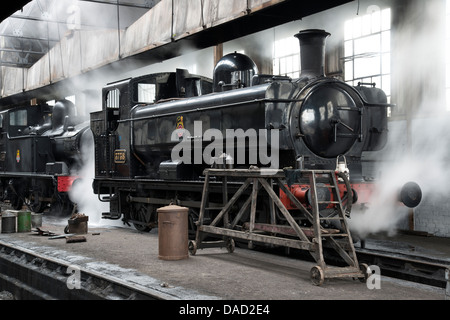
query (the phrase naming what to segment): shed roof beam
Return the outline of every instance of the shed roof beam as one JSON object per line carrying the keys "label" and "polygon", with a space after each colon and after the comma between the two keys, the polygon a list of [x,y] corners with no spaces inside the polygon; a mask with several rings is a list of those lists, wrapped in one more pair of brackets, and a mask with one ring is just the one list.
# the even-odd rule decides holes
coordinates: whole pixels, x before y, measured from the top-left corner
{"label": "shed roof beam", "polygon": [[59,39],[50,39],[46,38],[32,37],[28,37],[13,35],[0,34],[0,37],[4,37],[20,39],[27,40],[43,41],[58,42],[61,40]]}
{"label": "shed roof beam", "polygon": [[19,53],[34,54],[39,55],[43,55],[47,53],[48,52],[43,52],[24,50],[18,49],[4,48],[0,48],[0,52],[4,52]]}
{"label": "shed roof beam", "polygon": [[0,61],[0,66],[10,67],[25,68],[29,68],[34,64],[30,63],[21,63],[17,62],[17,63],[14,62]]}
{"label": "shed roof beam", "polygon": [[[17,15],[13,15],[8,18],[19,19],[27,20],[31,21],[42,22],[55,23],[60,24],[67,25],[67,21],[61,21],[48,19],[35,17],[25,16]],[[101,28],[100,26],[96,25],[83,24],[79,24],[80,26],[85,27],[90,27]]]}
{"label": "shed roof beam", "polygon": [[80,1],[85,2],[89,2],[101,4],[106,5],[112,5],[116,6],[129,7],[138,8],[149,9],[153,7],[154,6],[148,5],[142,5],[130,3],[126,3],[122,2],[123,3],[113,2],[108,2],[97,0],[77,0]]}

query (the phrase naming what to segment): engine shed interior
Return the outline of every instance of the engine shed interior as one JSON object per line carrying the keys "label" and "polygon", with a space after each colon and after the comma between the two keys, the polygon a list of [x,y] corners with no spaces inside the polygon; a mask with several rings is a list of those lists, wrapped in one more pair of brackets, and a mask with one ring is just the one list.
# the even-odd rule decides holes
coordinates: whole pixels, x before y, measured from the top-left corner
{"label": "engine shed interior", "polygon": [[[443,237],[450,237],[449,204],[441,187],[450,176],[448,166],[450,143],[446,129],[450,112],[450,0],[420,1],[371,0],[314,2],[302,3],[294,0],[274,1],[201,1],[189,5],[171,0],[142,1],[69,1],[35,0],[19,2],[11,12],[6,11],[0,26],[1,43],[0,104],[2,120],[2,130],[8,128],[10,137],[18,137],[32,126],[36,132],[44,131],[48,125],[47,116],[58,112],[58,101],[69,99],[73,101],[77,112],[62,115],[58,123],[61,133],[54,126],[48,131],[68,136],[75,131],[72,120],[76,117],[87,120],[105,108],[111,113],[105,126],[114,131],[119,122],[128,120],[119,116],[122,109],[169,99],[199,96],[218,90],[209,79],[215,79],[214,69],[220,59],[228,54],[244,54],[254,61],[260,84],[274,78],[296,79],[301,76],[301,54],[295,34],[304,29],[321,29],[331,32],[325,54],[324,74],[359,88],[368,103],[382,99],[376,91],[367,88],[379,88],[386,94],[388,138],[383,125],[369,122],[373,139],[378,139],[384,147],[373,152],[377,148],[363,153],[361,163],[364,178],[368,180],[386,177],[402,180],[407,177],[420,183],[425,195],[420,206],[396,217],[395,228],[424,232]],[[136,84],[125,96],[119,96],[116,90],[131,81]],[[61,153],[74,153],[65,141],[60,143]],[[314,140],[309,140],[309,148],[320,153],[321,146]],[[25,121],[22,106],[35,106]],[[146,74],[158,74],[161,79],[143,81]],[[170,82],[174,91],[169,93],[160,87]],[[245,79],[242,75],[234,73],[236,79]],[[9,123],[4,122],[7,117],[5,112],[9,112]],[[371,113],[384,112],[370,108]],[[345,123],[335,125],[344,129]],[[353,109],[350,104],[341,108]],[[226,84],[219,89],[225,92]],[[351,121],[358,122],[354,115]],[[248,84],[250,76],[243,82]]]}

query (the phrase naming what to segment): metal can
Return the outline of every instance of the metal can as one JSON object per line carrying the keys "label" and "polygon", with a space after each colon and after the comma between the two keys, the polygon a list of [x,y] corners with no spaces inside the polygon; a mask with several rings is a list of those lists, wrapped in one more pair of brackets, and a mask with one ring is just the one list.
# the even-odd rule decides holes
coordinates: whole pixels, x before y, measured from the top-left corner
{"label": "metal can", "polygon": [[172,205],[157,209],[158,217],[159,259],[164,260],[172,260],[170,261],[186,259],[189,257],[188,251],[188,213],[189,209],[183,207]]}
{"label": "metal can", "polygon": [[2,223],[1,225],[2,229],[2,233],[6,234],[9,233],[15,233],[16,231],[16,223],[17,219],[16,212],[13,212],[9,210],[8,210],[2,213]]}
{"label": "metal can", "polygon": [[17,231],[20,233],[31,232],[31,212],[29,211],[19,211],[17,215]]}

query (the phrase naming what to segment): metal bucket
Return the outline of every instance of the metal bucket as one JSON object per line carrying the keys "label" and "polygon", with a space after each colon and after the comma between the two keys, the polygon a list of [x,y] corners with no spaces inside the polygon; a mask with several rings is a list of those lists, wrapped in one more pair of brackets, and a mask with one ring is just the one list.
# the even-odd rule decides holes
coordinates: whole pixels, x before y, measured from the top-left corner
{"label": "metal bucket", "polygon": [[158,217],[159,254],[158,258],[162,260],[168,260],[172,261],[177,260],[187,259],[189,255],[188,252],[188,208],[179,207],[174,205],[169,206],[157,209]]}
{"label": "metal bucket", "polygon": [[17,230],[19,233],[30,232],[31,232],[31,212],[29,211],[19,211],[17,215]]}
{"label": "metal bucket", "polygon": [[11,233],[15,233],[16,231],[16,212],[6,211],[2,213],[2,220],[1,227],[2,233],[6,233],[4,234]]}
{"label": "metal bucket", "polygon": [[32,213],[31,214],[31,224],[32,228],[35,228],[42,227],[42,214]]}

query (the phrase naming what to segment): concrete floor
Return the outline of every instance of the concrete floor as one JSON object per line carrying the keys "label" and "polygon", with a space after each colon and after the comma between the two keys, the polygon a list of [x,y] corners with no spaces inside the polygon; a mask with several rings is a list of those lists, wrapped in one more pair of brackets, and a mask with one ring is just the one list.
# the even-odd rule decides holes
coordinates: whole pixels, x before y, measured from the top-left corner
{"label": "concrete floor", "polygon": [[[444,290],[393,279],[381,276],[381,289],[368,290],[366,284],[350,279],[327,279],[322,287],[318,287],[311,284],[309,273],[314,263],[292,258],[238,248],[231,255],[224,249],[218,248],[199,250],[196,255],[180,261],[166,261],[158,259],[158,230],[154,229],[149,233],[141,233],[132,228],[114,226],[96,227],[89,225],[89,231],[86,242],[69,244],[63,239],[51,240],[45,236],[38,236],[34,233],[0,234],[0,241],[29,249],[35,252],[57,258],[79,267],[106,273],[127,281],[141,285],[155,287],[167,293],[173,293],[177,299],[188,300],[216,299],[239,300],[445,300]],[[58,234],[63,234],[65,222],[44,216],[43,228]]]}

